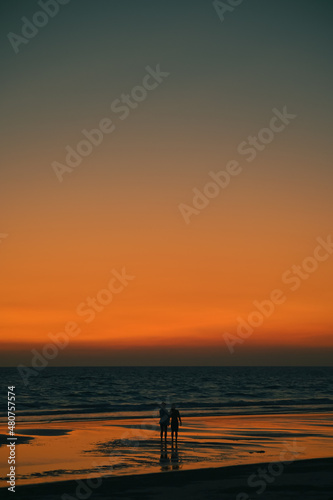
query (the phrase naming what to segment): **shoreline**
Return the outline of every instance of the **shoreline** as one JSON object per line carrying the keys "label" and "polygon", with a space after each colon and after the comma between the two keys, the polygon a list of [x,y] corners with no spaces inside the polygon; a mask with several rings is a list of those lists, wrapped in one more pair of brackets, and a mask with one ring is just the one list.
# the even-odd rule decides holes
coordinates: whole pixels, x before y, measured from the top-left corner
{"label": "shoreline", "polygon": [[[256,497],[260,494],[261,499],[275,500],[280,499],[286,500],[298,498],[316,500],[333,500],[333,477],[331,473],[333,464],[333,457],[302,460],[297,460],[287,465],[279,475],[268,475],[270,482],[263,479],[259,480],[259,469],[268,471],[266,462],[252,464],[177,471],[171,471],[167,474],[162,472],[121,476],[92,476],[83,481],[71,480],[16,486],[15,498],[29,500],[54,500],[66,494],[68,499],[80,498],[84,491],[87,498],[102,500],[117,500],[134,498],[140,500],[165,498],[169,497],[175,500],[180,500],[200,498],[216,499],[231,500],[249,500]],[[251,477],[258,475],[257,483],[253,480],[249,483]],[[4,493],[5,488],[0,488],[0,492]]]}
{"label": "shoreline", "polygon": [[[140,414],[140,413],[128,415],[122,413],[116,414],[107,414],[103,413],[97,414],[83,414],[79,416],[76,414],[63,417],[64,413],[58,412],[61,418],[57,418],[58,414],[52,415],[50,414],[43,416],[45,418],[36,418],[36,415],[30,416],[17,414],[16,423],[23,426],[30,425],[61,424],[66,423],[69,425],[74,422],[96,422],[113,421],[126,420],[130,421],[139,419],[146,420],[158,420],[158,416],[152,418],[151,413]],[[300,411],[282,411],[278,412],[274,410],[270,411],[246,412],[229,412],[225,411],[220,413],[213,412],[209,413],[199,413],[203,419],[210,418],[224,418],[269,417],[294,417],[306,415],[333,415],[333,408],[323,408],[304,412],[304,410]],[[198,417],[198,412],[188,414],[182,410],[182,418],[192,419]],[[7,421],[5,417],[0,417],[0,425],[5,425]]]}
{"label": "shoreline", "polygon": [[[61,425],[75,423],[98,423],[120,421],[142,421],[156,423],[159,419],[158,413],[153,416],[149,414],[123,415],[124,414],[107,415],[102,413],[100,414],[92,414],[93,416],[88,418],[80,417],[76,414],[71,418],[52,418],[52,415],[47,415],[48,419],[32,419],[25,415],[22,419],[17,413],[16,422],[18,426],[27,427],[31,427],[43,425]],[[263,411],[254,413],[230,413],[226,412],[220,413],[203,413],[187,414],[182,410],[182,418],[191,420],[200,418],[204,420],[209,419],[230,419],[253,418],[276,418],[291,417],[291,418],[300,417],[333,416],[333,409],[322,409],[324,410],[299,411],[291,412],[293,411],[275,412],[277,411],[267,412]],[[0,424],[4,424],[8,421],[2,418]]]}

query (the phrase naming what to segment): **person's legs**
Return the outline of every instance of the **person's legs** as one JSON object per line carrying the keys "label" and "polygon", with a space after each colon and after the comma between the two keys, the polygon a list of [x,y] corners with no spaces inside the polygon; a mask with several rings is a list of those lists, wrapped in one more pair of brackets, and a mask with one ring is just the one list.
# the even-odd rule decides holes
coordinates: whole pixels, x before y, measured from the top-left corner
{"label": "person's legs", "polygon": [[171,429],[171,440],[173,444],[174,435],[174,431],[175,430]]}
{"label": "person's legs", "polygon": [[177,444],[178,434],[178,430],[175,430],[175,440]]}

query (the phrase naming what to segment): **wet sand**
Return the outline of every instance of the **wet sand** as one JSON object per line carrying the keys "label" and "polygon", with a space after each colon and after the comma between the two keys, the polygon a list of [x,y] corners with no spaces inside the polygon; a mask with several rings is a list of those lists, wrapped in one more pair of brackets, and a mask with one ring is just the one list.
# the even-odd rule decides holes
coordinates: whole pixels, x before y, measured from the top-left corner
{"label": "wet sand", "polygon": [[[102,484],[95,489],[91,486],[92,498],[119,498],[137,498],[150,498],[150,493],[143,491],[149,484],[154,496],[159,488],[159,498],[163,497],[165,491],[175,498],[188,498],[177,496],[177,488],[185,491],[189,498],[221,498],[221,492],[235,492],[230,498],[245,500],[258,497],[256,490],[262,489],[262,477],[253,477],[251,485],[247,483],[249,476],[255,474],[260,462],[270,469],[265,489],[259,498],[264,498],[266,490],[271,492],[270,498],[289,498],[285,492],[277,497],[279,485],[284,488],[291,484],[293,491],[303,492],[301,485],[303,480],[325,485],[329,479],[325,476],[332,454],[332,414],[314,414],[310,415],[279,415],[188,418],[180,429],[178,446],[171,446],[169,434],[167,446],[160,446],[159,428],[154,419],[101,420],[89,421],[46,422],[42,424],[18,424],[17,467],[17,487],[16,498],[56,498],[55,491],[72,495],[67,500],[78,497],[75,492],[79,484],[85,484],[88,478],[97,478],[93,484]],[[7,471],[7,446],[0,446],[1,477],[4,481]],[[247,487],[252,495],[248,497],[240,495]],[[316,496],[312,498],[328,500],[327,491],[322,490],[326,496]],[[138,496],[130,494],[132,488],[138,488]],[[210,491],[209,496],[205,496],[203,490]],[[322,459],[308,462],[303,459]],[[290,498],[308,498],[303,495]],[[300,470],[296,464],[303,464]],[[0,444],[4,444],[4,435]],[[303,491],[310,492],[308,487]],[[111,489],[113,493],[107,497]]]}
{"label": "wet sand", "polygon": [[198,500],[248,500],[258,498],[265,500],[333,500],[333,477],[332,473],[333,458],[298,461],[294,462],[287,467],[281,475],[268,482],[263,480],[255,486],[249,484],[250,477],[258,476],[258,470],[267,470],[267,464],[246,465],[175,472],[128,476],[120,476],[112,478],[101,478],[89,481],[69,481],[23,486],[16,489],[15,498],[29,500],[70,500],[82,498],[89,498],[99,500],[145,500],[149,499]]}

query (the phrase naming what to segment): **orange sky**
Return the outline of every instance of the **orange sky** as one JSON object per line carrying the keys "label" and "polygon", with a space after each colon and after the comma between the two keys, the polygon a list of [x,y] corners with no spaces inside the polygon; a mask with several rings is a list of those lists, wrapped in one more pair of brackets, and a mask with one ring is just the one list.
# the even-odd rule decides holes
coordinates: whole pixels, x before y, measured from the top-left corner
{"label": "orange sky", "polygon": [[[280,201],[281,191],[268,195],[266,191],[244,189],[252,174],[245,172],[187,226],[177,210],[177,203],[187,191],[180,186],[161,181],[163,193],[151,192],[148,185],[136,190],[133,184],[126,188],[126,179],[120,179],[121,188],[100,185],[98,192],[90,187],[89,178],[93,181],[93,173],[87,169],[70,178],[68,185],[52,187],[51,199],[42,192],[37,203],[25,204],[25,217],[37,222],[35,226],[23,227],[19,212],[12,212],[10,227],[20,227],[20,231],[12,233],[2,244],[2,323],[1,333],[3,350],[13,351],[13,341],[19,352],[21,343],[26,351],[18,356],[27,360],[33,347],[40,348],[49,341],[48,333],[62,332],[67,321],[77,321],[82,331],[70,344],[67,355],[72,359],[75,351],[104,350],[104,352],[139,348],[138,363],[154,364],[151,356],[144,349],[163,352],[163,346],[176,349],[190,348],[219,350],[222,360],[229,354],[222,336],[226,331],[235,335],[240,315],[245,321],[255,308],[253,302],[266,300],[274,289],[280,289],[286,299],[243,343],[236,346],[237,351],[249,352],[249,361],[254,357],[251,348],[297,346],[304,348],[333,347],[330,278],[333,268],[332,255],[322,262],[307,280],[301,280],[298,290],[291,291],[292,283],[283,282],[282,275],[314,252],[318,244],[316,237],[327,238],[329,226],[328,216],[322,216],[321,207],[295,214],[292,204],[304,203],[301,194],[285,192],[284,203]],[[115,268],[119,273],[124,267],[129,275],[135,276],[119,294],[114,294],[111,302],[92,314],[79,317],[77,306],[107,287]],[[255,177],[260,169],[272,168],[266,160],[256,165]],[[22,193],[21,204],[25,202],[26,194]],[[114,209],[108,210],[111,197]],[[127,201],[122,195],[126,189]],[[102,362],[107,363],[107,355]]]}
{"label": "orange sky", "polygon": [[[234,22],[222,24],[211,5],[196,2],[190,13],[181,5],[173,8],[151,3],[149,10],[133,4],[130,17],[121,5],[106,4],[99,12],[88,3],[77,24],[77,7],[70,5],[51,30],[51,24],[15,56],[9,43],[4,50],[4,135],[0,232],[9,236],[0,240],[1,300],[0,346],[3,364],[30,363],[32,348],[41,349],[49,340],[48,333],[62,332],[67,321],[77,321],[81,331],[52,364],[261,364],[303,364],[327,364],[333,348],[332,323],[332,287],[333,255],[320,262],[317,269],[294,291],[282,276],[295,265],[299,265],[316,251],[318,237],[327,238],[332,232],[332,185],[330,116],[328,97],[332,95],[327,37],[331,31],[325,9],[304,9],[300,23],[298,6],[288,7],[288,24],[280,6],[243,6],[235,12]],[[104,117],[112,120],[116,128],[60,183],[52,167],[53,161],[65,162],[66,146],[75,147],[82,138],[82,129],[95,129]],[[253,302],[266,300],[274,289],[281,289],[286,299],[231,355],[223,337],[226,332],[236,335],[239,316],[246,320],[254,309]],[[237,160],[242,172],[186,224],[178,205],[192,205],[194,187],[202,191],[210,179],[209,172],[224,170],[230,160]],[[113,271],[124,269],[135,278],[88,322],[76,313],[79,305],[108,286]],[[110,108],[113,102],[142,84],[149,66],[169,74],[123,120]],[[249,162],[238,146],[268,127],[276,109],[285,108],[295,117]],[[6,13],[8,25],[15,26],[20,16],[13,7]],[[310,38],[308,26],[318,27],[316,36]]]}

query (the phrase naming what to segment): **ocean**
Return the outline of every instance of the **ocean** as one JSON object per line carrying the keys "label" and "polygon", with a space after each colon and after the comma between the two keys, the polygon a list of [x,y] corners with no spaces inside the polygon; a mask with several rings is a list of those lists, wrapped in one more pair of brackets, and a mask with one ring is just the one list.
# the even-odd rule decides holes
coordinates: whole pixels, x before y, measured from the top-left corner
{"label": "ocean", "polygon": [[[8,386],[15,385],[16,399],[16,419],[23,422],[116,419],[147,418],[157,415],[161,401],[165,401],[168,407],[174,402],[184,416],[194,417],[207,416],[252,415],[333,412],[333,367],[47,367],[36,376],[30,377],[29,384],[25,387],[16,368],[0,368],[1,391],[6,394]],[[5,422],[7,414],[3,405],[0,417],[1,421]]]}

